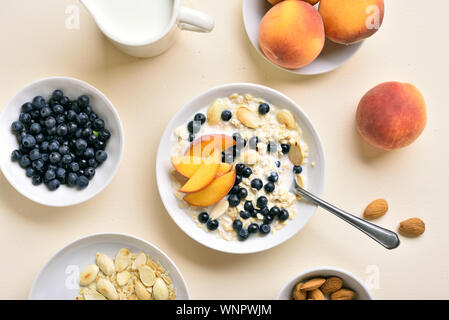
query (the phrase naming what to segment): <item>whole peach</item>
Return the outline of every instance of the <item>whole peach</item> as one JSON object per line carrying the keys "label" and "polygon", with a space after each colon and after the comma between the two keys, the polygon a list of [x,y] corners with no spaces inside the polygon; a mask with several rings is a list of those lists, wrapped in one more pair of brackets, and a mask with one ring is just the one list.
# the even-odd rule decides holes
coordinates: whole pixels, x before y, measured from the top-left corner
{"label": "whole peach", "polygon": [[384,13],[384,0],[321,0],[319,6],[319,13],[321,14],[325,27],[326,37],[331,41],[342,44],[350,44],[358,42],[371,36],[378,31],[383,21]]}
{"label": "whole peach", "polygon": [[416,140],[425,128],[427,119],[425,102],[423,97],[419,90],[411,84],[396,82],[385,82],[368,91],[362,98],[358,106],[356,116],[357,128],[362,137],[372,145],[381,149],[390,150],[406,147]]}
{"label": "whole peach", "polygon": [[313,6],[306,2],[298,0],[287,0],[279,3],[270,9],[262,19],[259,29],[259,45],[262,51],[270,61],[284,68],[293,69],[299,68],[307,65],[317,58],[321,52],[325,42],[324,27],[321,17],[317,11]]}

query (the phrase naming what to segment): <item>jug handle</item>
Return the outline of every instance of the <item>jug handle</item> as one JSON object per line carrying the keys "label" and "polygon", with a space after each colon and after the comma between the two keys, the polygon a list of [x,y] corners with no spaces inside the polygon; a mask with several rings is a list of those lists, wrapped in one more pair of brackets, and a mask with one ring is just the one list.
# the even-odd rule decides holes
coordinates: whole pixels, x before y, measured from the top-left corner
{"label": "jug handle", "polygon": [[178,18],[178,25],[182,30],[186,30],[198,32],[209,32],[213,30],[214,26],[214,18],[206,14],[199,11],[184,7],[180,7]]}

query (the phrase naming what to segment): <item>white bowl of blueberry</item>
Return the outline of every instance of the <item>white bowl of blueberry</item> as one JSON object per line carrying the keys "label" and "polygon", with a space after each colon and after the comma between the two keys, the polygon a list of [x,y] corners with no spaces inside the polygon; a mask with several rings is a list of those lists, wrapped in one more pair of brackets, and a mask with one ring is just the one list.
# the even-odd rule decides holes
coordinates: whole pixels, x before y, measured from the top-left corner
{"label": "white bowl of blueberry", "polygon": [[64,77],[51,77],[34,82],[17,92],[2,111],[0,118],[0,127],[3,133],[0,137],[0,167],[4,175],[14,188],[26,197],[40,204],[58,207],[74,205],[88,200],[100,192],[110,183],[117,171],[121,162],[124,148],[124,139],[123,128],[118,114],[114,107],[104,94],[92,86],[80,80]]}

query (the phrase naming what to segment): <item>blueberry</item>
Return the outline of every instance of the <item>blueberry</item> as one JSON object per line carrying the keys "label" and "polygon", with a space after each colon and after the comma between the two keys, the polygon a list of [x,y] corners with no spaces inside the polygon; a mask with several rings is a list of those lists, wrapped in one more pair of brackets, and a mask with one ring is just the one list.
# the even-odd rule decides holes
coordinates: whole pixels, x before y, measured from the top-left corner
{"label": "blueberry", "polygon": [[32,162],[32,167],[37,171],[42,172],[44,169],[45,163],[43,159],[39,159],[37,160]]}
{"label": "blueberry", "polygon": [[22,140],[22,145],[26,148],[32,148],[36,145],[36,141],[34,137],[31,135],[26,135]]}
{"label": "blueberry", "polygon": [[84,176],[79,176],[77,179],[76,184],[78,188],[83,189],[87,187],[89,183],[89,182],[88,178],[83,175]]}
{"label": "blueberry", "polygon": [[40,110],[40,116],[43,118],[47,118],[52,114],[52,110],[48,107],[45,107]]}
{"label": "blueberry", "polygon": [[251,187],[257,190],[258,190],[262,189],[263,185],[263,183],[261,179],[256,178],[251,181]]}
{"label": "blueberry", "polygon": [[[29,114],[31,118],[31,119],[35,120],[39,120],[40,118],[40,114],[39,110],[34,110],[29,113]],[[20,118],[19,119],[20,121]]]}
{"label": "blueberry", "polygon": [[254,136],[249,139],[249,148],[255,150],[257,150],[257,145],[259,142],[259,138],[256,136]]}
{"label": "blueberry", "polygon": [[275,206],[273,206],[270,210],[270,214],[274,216],[278,216],[280,212],[280,211],[279,207]]}
{"label": "blueberry", "polygon": [[41,159],[45,162],[47,162],[49,159],[49,154],[47,153],[42,153],[41,155]]}
{"label": "blueberry", "polygon": [[14,161],[19,161],[21,159],[22,155],[22,153],[18,150],[14,150],[11,155],[11,160]]}
{"label": "blueberry", "polygon": [[240,199],[243,199],[247,197],[248,196],[248,192],[247,189],[243,188],[240,188],[237,194]]}
{"label": "blueberry", "polygon": [[242,138],[238,138],[236,141],[236,145],[234,147],[238,150],[239,150],[243,149],[246,145],[246,140]]}
{"label": "blueberry", "polygon": [[209,214],[206,212],[201,212],[198,216],[198,220],[199,222],[204,224],[205,223],[209,220]]}
{"label": "blueberry", "polygon": [[76,150],[83,151],[87,148],[88,145],[86,140],[80,138],[76,140],[75,146]]}
{"label": "blueberry", "polygon": [[84,175],[90,180],[92,180],[95,175],[96,172],[94,168],[90,167],[89,167],[85,170],[85,174]]}
{"label": "blueberry", "polygon": [[267,150],[269,153],[273,153],[277,152],[277,147],[278,147],[276,142],[272,142],[272,141],[267,144]]}
{"label": "blueberry", "polygon": [[88,161],[88,166],[93,168],[97,168],[99,164],[98,163],[94,158],[90,159]]}
{"label": "blueberry", "polygon": [[246,178],[249,178],[252,174],[253,173],[251,168],[247,167],[242,171],[242,176]]}
{"label": "blueberry", "polygon": [[21,111],[25,113],[31,113],[29,112],[33,111],[33,105],[31,103],[27,102],[28,103],[24,103],[21,108]]}
{"label": "blueberry", "polygon": [[73,160],[71,155],[67,154],[63,155],[61,160],[62,164],[67,165],[71,163],[72,161]]}
{"label": "blueberry", "polygon": [[229,194],[237,194],[239,192],[240,188],[238,185],[234,185],[229,192]]}
{"label": "blueberry", "polygon": [[258,218],[257,215],[260,214],[260,210],[256,209],[254,209],[254,210],[250,212],[251,217],[254,218]]}
{"label": "blueberry", "polygon": [[84,128],[81,133],[81,135],[83,138],[87,138],[91,136],[93,134],[93,130],[90,128]]}
{"label": "blueberry", "polygon": [[238,132],[234,132],[232,135],[233,138],[236,142],[238,139],[242,139],[242,137],[240,133]]}
{"label": "blueberry", "polygon": [[239,197],[235,194],[231,194],[228,198],[229,205],[232,207],[237,207],[240,202],[240,201]]}
{"label": "blueberry", "polygon": [[270,106],[266,103],[261,103],[258,108],[259,113],[262,115],[263,115],[267,114],[270,110]]}
{"label": "blueberry", "polygon": [[48,117],[45,121],[45,126],[48,128],[52,128],[56,126],[56,119],[53,117]]}
{"label": "blueberry", "polygon": [[298,174],[302,173],[303,169],[301,166],[294,166],[293,168],[293,172],[296,174]]}
{"label": "blueberry", "polygon": [[45,139],[45,137],[43,133],[40,133],[36,135],[35,138],[37,143],[42,143]]}
{"label": "blueberry", "polygon": [[49,191],[54,191],[58,189],[59,188],[61,184],[59,180],[55,179],[52,180],[48,182],[48,188],[51,190]]}
{"label": "blueberry", "polygon": [[266,224],[262,224],[259,229],[259,230],[261,234],[265,235],[269,233],[270,233],[271,229],[270,225]]}
{"label": "blueberry", "polygon": [[96,145],[95,144],[98,139],[97,135],[93,134],[91,134],[87,139],[88,143],[92,145]]}
{"label": "blueberry", "polygon": [[52,136],[56,135],[56,131],[57,129],[54,125],[54,127],[47,129],[47,135]]}
{"label": "blueberry", "polygon": [[81,109],[79,105],[78,101],[72,101],[70,105],[70,110],[74,111],[77,115],[81,110]]}
{"label": "blueberry", "polygon": [[62,145],[58,150],[58,152],[62,155],[68,155],[70,152],[70,150],[68,146],[66,145]]}
{"label": "blueberry", "polygon": [[68,133],[68,128],[66,124],[60,124],[57,128],[57,135],[63,137],[61,136],[66,136]]}
{"label": "blueberry", "polygon": [[201,128],[201,123],[196,121],[190,121],[187,126],[189,133],[195,134],[199,132]]}
{"label": "blueberry", "polygon": [[72,186],[75,186],[77,181],[78,176],[77,175],[77,174],[72,172],[68,174],[67,179],[67,183]]}
{"label": "blueberry", "polygon": [[34,109],[39,110],[40,110],[45,107],[46,104],[45,99],[41,96],[37,96],[35,97],[34,97],[32,102],[33,106]]}
{"label": "blueberry", "polygon": [[83,129],[82,128],[78,128],[75,132],[74,136],[76,137],[74,138],[81,138],[82,136]]}
{"label": "blueberry", "polygon": [[52,95],[52,99],[57,100],[55,101],[59,101],[64,96],[62,91],[58,89],[54,91],[53,91]]}
{"label": "blueberry", "polygon": [[12,130],[16,132],[21,132],[24,128],[24,126],[22,122],[18,121],[14,121],[11,126]]}
{"label": "blueberry", "polygon": [[34,150],[30,151],[29,156],[30,160],[33,161],[37,160],[41,158],[41,154],[39,150],[40,149],[32,149]]}
{"label": "blueberry", "polygon": [[67,96],[63,96],[60,100],[61,101],[59,101],[61,105],[65,107],[70,105],[70,100]]}
{"label": "blueberry", "polygon": [[288,144],[281,144],[282,153],[284,154],[288,154],[290,150],[290,145]]}
{"label": "blueberry", "polygon": [[63,106],[58,104],[54,106],[53,107],[53,112],[56,114],[63,114],[64,112],[65,111]]}
{"label": "blueberry", "polygon": [[279,175],[275,172],[271,172],[267,179],[269,179],[267,180],[273,183],[277,182],[279,178]]}
{"label": "blueberry", "polygon": [[54,140],[50,142],[48,146],[48,150],[51,152],[54,152],[59,151],[60,145],[58,141]]}
{"label": "blueberry", "polygon": [[232,112],[229,110],[225,110],[223,111],[222,111],[221,115],[221,119],[224,121],[229,121],[232,117]]}
{"label": "blueberry", "polygon": [[77,101],[80,107],[84,108],[88,106],[90,102],[90,100],[88,96],[86,95],[83,95],[79,96]]}
{"label": "blueberry", "polygon": [[253,206],[252,202],[247,200],[246,202],[245,200],[244,207],[245,210],[250,212],[254,210],[254,206]]}
{"label": "blueberry", "polygon": [[264,190],[268,193],[272,193],[275,189],[275,184],[271,182],[269,182],[264,185]]}
{"label": "blueberry", "polygon": [[222,162],[229,163],[227,164],[232,164],[234,161],[234,157],[232,153],[223,153],[222,156]]}
{"label": "blueberry", "polygon": [[274,218],[274,217],[271,213],[267,213],[269,214],[264,215],[264,224],[271,224],[273,222]]}
{"label": "blueberry", "polygon": [[111,134],[109,130],[107,129],[103,129],[98,132],[98,138],[102,141],[104,142],[108,141],[111,136]]}
{"label": "blueberry", "polygon": [[98,150],[97,152],[96,150],[95,159],[98,161],[96,162],[102,163],[106,160],[108,156],[106,152],[102,150]]}
{"label": "blueberry", "polygon": [[93,129],[97,131],[101,130],[103,129],[105,125],[104,120],[98,118],[93,121]]}
{"label": "blueberry", "polygon": [[245,220],[250,218],[250,213],[247,211],[240,211],[240,216],[242,219],[246,219]]}
{"label": "blueberry", "polygon": [[242,176],[238,175],[237,174],[235,180],[234,185],[239,185],[242,181]]}
{"label": "blueberry", "polygon": [[88,115],[86,113],[82,112],[77,115],[77,121],[79,125],[85,125],[89,120]]}
{"label": "blueberry", "polygon": [[254,223],[251,223],[248,227],[248,229],[249,233],[254,234],[258,232],[259,231],[259,227],[258,224]]}
{"label": "blueberry", "polygon": [[29,124],[31,122],[32,118],[30,114],[28,113],[21,113],[19,116],[19,121],[23,124]]}
{"label": "blueberry", "polygon": [[257,206],[260,208],[266,207],[268,202],[268,201],[267,197],[263,196],[261,196],[257,198]]}
{"label": "blueberry", "polygon": [[66,171],[65,169],[60,167],[56,171],[56,177],[60,180],[65,180],[66,176]]}
{"label": "blueberry", "polygon": [[36,186],[40,185],[40,183],[41,185],[43,181],[41,176],[39,175],[34,175],[32,178],[32,184]]}
{"label": "blueberry", "polygon": [[80,159],[79,162],[80,169],[82,169],[82,170],[86,169],[88,164],[86,159]]}
{"label": "blueberry", "polygon": [[219,225],[219,222],[216,220],[208,220],[206,224],[207,228],[211,231],[213,231],[217,229]]}
{"label": "blueberry", "polygon": [[71,162],[69,165],[69,170],[73,172],[78,172],[80,170],[80,166],[79,166],[78,162]]}
{"label": "blueberry", "polygon": [[51,152],[49,156],[49,160],[52,164],[56,164],[60,162],[62,157],[61,156],[59,153],[60,152]]}
{"label": "blueberry", "polygon": [[243,170],[246,168],[246,165],[242,163],[237,163],[235,169],[236,167],[236,174],[242,175]]}
{"label": "blueberry", "polygon": [[205,123],[206,119],[206,116],[205,115],[201,113],[197,113],[196,115],[195,113],[194,120],[196,122],[200,122],[201,124],[201,125]]}
{"label": "blueberry", "polygon": [[35,170],[31,167],[27,167],[26,170],[26,175],[27,177],[31,177],[35,175]]}
{"label": "blueberry", "polygon": [[289,212],[285,209],[281,209],[279,215],[278,214],[278,219],[281,221],[286,221],[289,217]]}
{"label": "blueberry", "polygon": [[238,231],[242,229],[243,225],[242,221],[238,219],[236,219],[234,220],[232,225],[234,230]]}
{"label": "blueberry", "polygon": [[280,161],[276,161],[275,163],[276,167],[280,168],[281,164],[281,162]]}
{"label": "blueberry", "polygon": [[87,148],[84,152],[84,156],[86,159],[90,159],[95,157],[95,153],[94,149],[89,147],[90,148]]}
{"label": "blueberry", "polygon": [[46,181],[50,181],[56,178],[56,174],[55,170],[51,169],[50,169],[45,172],[45,176],[44,177]]}
{"label": "blueberry", "polygon": [[241,149],[238,149],[237,146],[238,145],[232,147],[232,151],[233,159],[235,159],[240,156]]}
{"label": "blueberry", "polygon": [[248,229],[240,229],[238,232],[238,236],[239,240],[244,241],[248,239],[249,237],[249,233]]}

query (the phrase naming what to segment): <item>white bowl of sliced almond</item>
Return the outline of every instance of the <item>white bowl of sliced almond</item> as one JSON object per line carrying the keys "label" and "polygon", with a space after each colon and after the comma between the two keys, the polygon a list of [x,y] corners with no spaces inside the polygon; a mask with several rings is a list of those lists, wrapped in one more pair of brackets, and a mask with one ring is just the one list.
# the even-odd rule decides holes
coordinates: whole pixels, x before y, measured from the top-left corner
{"label": "white bowl of sliced almond", "polygon": [[277,300],[373,300],[372,296],[365,284],[353,274],[342,269],[333,267],[319,267],[302,272],[287,282],[278,293]]}

